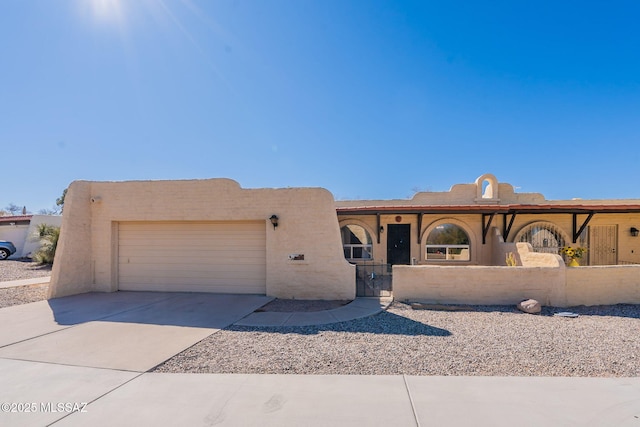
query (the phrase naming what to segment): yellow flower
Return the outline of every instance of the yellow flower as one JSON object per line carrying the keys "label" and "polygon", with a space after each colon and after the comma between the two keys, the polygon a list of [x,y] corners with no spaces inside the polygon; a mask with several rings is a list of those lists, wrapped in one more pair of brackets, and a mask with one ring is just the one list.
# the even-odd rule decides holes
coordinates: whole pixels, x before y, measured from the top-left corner
{"label": "yellow flower", "polygon": [[565,255],[569,258],[581,258],[587,250],[586,248],[582,247],[578,247],[574,248],[570,246],[566,246],[560,249],[560,253]]}

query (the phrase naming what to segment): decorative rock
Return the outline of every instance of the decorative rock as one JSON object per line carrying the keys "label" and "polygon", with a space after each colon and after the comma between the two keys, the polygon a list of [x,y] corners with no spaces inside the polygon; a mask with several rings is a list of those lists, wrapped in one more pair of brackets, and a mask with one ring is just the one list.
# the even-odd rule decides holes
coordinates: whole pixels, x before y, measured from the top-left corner
{"label": "decorative rock", "polygon": [[533,314],[539,314],[541,311],[541,304],[536,300],[532,299],[528,299],[528,300],[521,301],[521,302],[517,304],[517,308],[522,311],[526,313]]}

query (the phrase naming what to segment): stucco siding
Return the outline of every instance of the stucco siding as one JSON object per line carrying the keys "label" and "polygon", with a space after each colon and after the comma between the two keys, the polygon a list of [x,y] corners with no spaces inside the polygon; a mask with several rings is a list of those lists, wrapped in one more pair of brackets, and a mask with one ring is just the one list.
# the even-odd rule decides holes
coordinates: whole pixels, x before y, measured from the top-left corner
{"label": "stucco siding", "polygon": [[640,304],[640,265],[622,265],[618,266],[598,266],[567,268],[567,301],[569,306],[586,305],[615,304],[623,303],[634,304]]}
{"label": "stucco siding", "polygon": [[563,303],[556,300],[555,294],[558,288],[564,288],[564,280],[563,267],[509,267],[475,266],[458,267],[446,266],[393,266],[393,293],[396,300],[403,301],[407,300],[454,304],[516,304],[524,299],[535,298],[545,305]]}
{"label": "stucco siding", "polygon": [[[50,284],[48,293],[49,297],[59,297],[99,290],[94,284],[94,265],[92,257],[93,249],[91,209],[90,210],[91,183],[82,181],[77,181],[70,184],[65,197],[65,206],[55,260],[52,271]],[[110,242],[110,233],[100,237]],[[107,286],[102,290],[107,290]]]}
{"label": "stucco siding", "polygon": [[420,301],[449,304],[515,304],[523,299],[533,298],[545,305],[560,307],[568,307],[582,305],[629,304],[640,304],[640,265],[576,267],[568,269],[561,265],[557,267],[502,267],[480,266],[457,267],[439,266],[393,266],[393,285],[394,299],[402,301]]}
{"label": "stucco siding", "polygon": [[[264,224],[266,236],[266,294],[277,297],[308,299],[352,299],[355,295],[355,268],[344,259],[333,197],[327,190],[317,188],[267,189],[242,189],[237,182],[227,179],[204,180],[107,182],[91,182],[79,181],[72,183],[66,197],[61,239],[52,277],[51,297],[91,291],[114,291],[118,290],[117,261],[118,223],[153,221],[258,221]],[[274,229],[268,219],[273,214],[279,217],[278,227]],[[303,254],[304,260],[291,260],[290,254]]]}

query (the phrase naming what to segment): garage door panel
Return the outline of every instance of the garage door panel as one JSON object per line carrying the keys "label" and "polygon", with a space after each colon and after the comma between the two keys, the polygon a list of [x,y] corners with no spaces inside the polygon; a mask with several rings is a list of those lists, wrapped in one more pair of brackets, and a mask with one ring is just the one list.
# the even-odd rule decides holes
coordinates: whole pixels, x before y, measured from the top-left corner
{"label": "garage door panel", "polygon": [[250,264],[260,263],[265,264],[264,253],[259,251],[245,252],[229,252],[227,251],[202,253],[202,251],[192,252],[187,250],[178,254],[174,254],[161,250],[152,250],[142,255],[136,254],[136,252],[128,251],[119,257],[120,264],[135,263],[143,263],[158,264],[158,259],[163,258],[163,262],[170,264],[193,264],[200,263],[204,264],[209,263],[214,264],[233,262],[231,263]]}
{"label": "garage door panel", "polygon": [[140,253],[143,248],[146,254],[149,251],[162,256],[166,256],[168,252],[177,257],[186,257],[186,253],[193,254],[202,251],[203,253],[216,252],[228,253],[233,252],[247,252],[254,251],[258,253],[263,253],[264,249],[258,249],[259,246],[264,244],[264,240],[253,240],[245,242],[231,241],[221,241],[213,240],[209,241],[195,237],[193,239],[181,241],[173,240],[163,241],[150,239],[149,241],[136,244],[129,244],[121,248],[121,254]]}
{"label": "garage door panel", "polygon": [[213,245],[213,247],[240,247],[251,246],[263,242],[263,240],[254,236],[241,237],[227,236],[212,236],[199,234],[195,234],[191,236],[182,236],[175,238],[169,238],[161,236],[150,236],[146,238],[143,236],[127,236],[132,241],[128,242],[130,246],[146,246],[149,244],[161,244],[166,247],[181,246],[187,244],[195,247],[199,247]]}
{"label": "garage door panel", "polygon": [[204,292],[227,293],[234,294],[238,293],[251,294],[264,294],[265,292],[263,286],[258,286],[252,287],[244,286],[242,292],[239,292],[236,285],[225,283],[226,284],[215,285],[215,291],[212,291],[212,287],[210,284],[202,285],[186,283],[181,283],[179,289],[177,289],[175,284],[163,285],[165,284],[159,284],[135,283],[135,291],[169,292]]}
{"label": "garage door panel", "polygon": [[[199,278],[195,277],[190,277],[186,279],[183,277],[154,277],[144,276],[136,277],[132,276],[127,283],[132,286],[136,286],[136,284],[142,284],[151,285],[156,284],[169,285],[184,286],[189,284],[193,284],[203,286],[245,286],[249,280],[255,280],[255,278],[247,277],[246,278],[236,277],[227,278],[219,277],[214,278],[208,277]],[[251,287],[260,287],[259,283],[257,285]],[[181,291],[185,289],[177,289]],[[233,293],[240,293],[236,291]]]}
{"label": "garage door panel", "polygon": [[[224,278],[228,279],[237,278],[245,278],[249,277],[257,279],[263,278],[264,274],[264,268],[260,266],[247,266],[240,271],[231,267],[215,269],[213,268],[196,270],[188,268],[188,266],[175,266],[177,267],[163,270],[163,277],[183,278]],[[154,265],[125,265],[121,267],[121,277],[135,278],[140,279],[146,277],[155,277],[157,269]]]}
{"label": "garage door panel", "polygon": [[230,222],[214,222],[201,224],[187,223],[151,223],[143,224],[121,223],[120,231],[127,233],[130,237],[159,238],[180,238],[190,236],[215,235],[224,236],[254,236],[255,233],[264,232],[265,226],[264,222],[252,224],[246,222],[233,224]]}
{"label": "garage door panel", "polygon": [[244,246],[261,242],[262,240],[254,234],[245,236],[241,235],[235,236],[233,234],[225,235],[211,235],[200,233],[185,235],[179,235],[174,237],[164,236],[156,236],[152,235],[148,236],[143,235],[133,236],[127,236],[131,241],[130,245],[145,245],[151,242],[166,244],[170,245],[187,243],[199,246],[213,244],[217,246],[229,245],[234,246]]}
{"label": "garage door panel", "polygon": [[150,282],[132,282],[124,286],[135,286],[135,291],[150,291],[173,292],[212,292],[212,287],[214,287],[216,293],[229,293],[260,294],[264,294],[264,287],[260,285],[250,286],[243,283],[242,292],[238,292],[238,284],[222,280],[214,283],[208,281],[204,283],[194,282],[190,281],[177,283],[173,282],[154,281]]}
{"label": "garage door panel", "polygon": [[[186,279],[182,278],[162,277],[149,278],[147,277],[142,277],[137,279],[133,276],[127,284],[134,286],[139,285],[148,285],[159,284],[177,286],[181,287],[190,284],[205,286],[236,286],[246,286],[254,288],[262,286],[258,283],[250,285],[248,281],[252,278],[233,278],[229,279],[221,278],[190,278]],[[179,288],[178,292],[186,289]],[[239,293],[237,290],[233,293]],[[185,290],[190,291],[190,289]]]}
{"label": "garage door panel", "polygon": [[201,223],[183,222],[119,223],[118,267],[119,289],[126,290],[185,291],[235,293],[257,293],[264,294],[266,290],[266,229],[264,221],[246,222],[211,222]]}

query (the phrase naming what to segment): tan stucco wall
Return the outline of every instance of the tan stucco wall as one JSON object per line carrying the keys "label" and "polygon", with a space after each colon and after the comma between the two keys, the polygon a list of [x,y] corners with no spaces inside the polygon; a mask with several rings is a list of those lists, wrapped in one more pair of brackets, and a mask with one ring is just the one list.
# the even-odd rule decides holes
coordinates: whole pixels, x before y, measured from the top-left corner
{"label": "tan stucco wall", "polygon": [[[536,253],[531,250],[531,246],[526,243],[502,243],[498,230],[493,230],[492,237],[493,245],[498,248],[494,252],[494,257],[501,257],[501,264],[497,266],[393,266],[393,295],[398,300],[418,300],[441,303],[482,304],[515,304],[525,299],[533,298],[545,305],[566,306],[566,287],[565,264],[560,255]],[[513,251],[519,265],[514,267],[506,267],[504,257],[509,251]]]}
{"label": "tan stucco wall", "polygon": [[475,266],[458,267],[452,266],[393,266],[393,298],[400,301],[425,301],[437,303],[462,304],[516,304],[524,299],[533,298],[546,305],[565,305],[561,295],[564,288],[564,266],[552,267],[519,267]]}
{"label": "tan stucco wall", "polygon": [[533,298],[545,305],[560,307],[568,307],[582,305],[631,304],[640,304],[640,265],[626,265],[565,268],[561,258],[556,255],[531,253],[533,262],[528,266],[526,250],[522,255],[525,260],[525,266],[509,267],[473,266],[463,267],[441,266],[393,266],[393,292],[395,300],[404,301],[419,301],[450,304],[515,304],[524,299]]}
{"label": "tan stucco wall", "polygon": [[[92,221],[90,200],[91,196],[91,182],[76,181],[70,184],[67,191],[59,239],[56,251],[48,294],[49,298],[58,297],[93,291],[98,289],[93,279],[93,265],[91,223]],[[111,239],[110,235],[106,238]]]}
{"label": "tan stucco wall", "polygon": [[[355,295],[355,267],[344,260],[333,196],[328,191],[318,188],[256,189],[242,189],[237,182],[227,179],[163,181],[98,182],[78,181],[71,183],[66,196],[61,235],[52,275],[49,298],[91,291],[113,292],[117,290],[117,224],[121,221],[185,221],[264,220],[266,229],[267,259],[267,295],[284,298],[313,299],[352,299]],[[273,213],[279,217],[279,226],[274,230],[268,219]],[[291,261],[289,254],[304,254],[304,261]]]}
{"label": "tan stucco wall", "polygon": [[618,265],[616,266],[596,266],[568,268],[566,272],[567,279],[567,302],[568,306],[587,305],[614,304],[624,303],[633,304],[640,304],[640,265]]}

